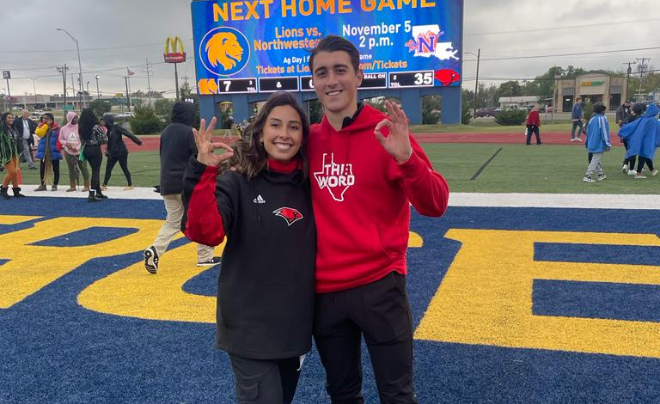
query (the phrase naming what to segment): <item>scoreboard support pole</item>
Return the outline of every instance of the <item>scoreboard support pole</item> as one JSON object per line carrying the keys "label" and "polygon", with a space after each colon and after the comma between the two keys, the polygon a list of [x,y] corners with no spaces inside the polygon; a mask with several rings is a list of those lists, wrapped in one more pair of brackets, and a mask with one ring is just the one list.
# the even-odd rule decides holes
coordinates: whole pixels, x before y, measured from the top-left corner
{"label": "scoreboard support pole", "polygon": [[403,109],[411,124],[421,124],[422,120],[422,97],[420,93],[419,89],[409,89],[401,91],[401,100]]}
{"label": "scoreboard support pole", "polygon": [[235,123],[240,123],[245,119],[249,119],[251,112],[249,107],[248,94],[234,94],[231,98],[233,105],[233,117]]}
{"label": "scoreboard support pole", "polygon": [[454,87],[446,87],[440,88],[440,94],[442,97],[442,105],[441,122],[444,124],[454,124],[458,125],[461,124],[462,106],[461,86],[456,86]]}

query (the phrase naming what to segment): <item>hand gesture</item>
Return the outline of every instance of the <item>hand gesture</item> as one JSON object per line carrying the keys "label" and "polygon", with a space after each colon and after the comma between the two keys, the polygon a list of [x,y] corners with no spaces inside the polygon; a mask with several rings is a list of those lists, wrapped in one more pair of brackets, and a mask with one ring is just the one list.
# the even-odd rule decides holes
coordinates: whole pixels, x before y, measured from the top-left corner
{"label": "hand gesture", "polygon": [[[193,132],[198,152],[197,159],[200,163],[213,167],[217,167],[225,161],[230,159],[233,155],[233,149],[225,143],[212,141],[213,130],[217,121],[216,117],[213,117],[208,127],[206,125],[206,121],[202,118],[199,131],[193,128]],[[226,151],[222,154],[216,154],[214,153],[216,149],[223,149]]]}
{"label": "hand gesture", "polygon": [[[374,132],[378,140],[386,151],[400,164],[407,162],[412,154],[412,148],[409,136],[408,119],[405,113],[396,103],[392,103],[386,100],[385,105],[388,111],[389,119],[384,119],[376,125]],[[389,130],[389,137],[384,137],[380,130],[386,126]]]}

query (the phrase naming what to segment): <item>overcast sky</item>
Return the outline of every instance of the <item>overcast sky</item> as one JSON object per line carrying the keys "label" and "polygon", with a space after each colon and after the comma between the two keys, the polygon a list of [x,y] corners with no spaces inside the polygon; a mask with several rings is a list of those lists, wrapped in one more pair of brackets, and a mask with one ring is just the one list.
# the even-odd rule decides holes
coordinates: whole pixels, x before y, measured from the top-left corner
{"label": "overcast sky", "polygon": [[[16,7],[4,7],[0,17],[0,70],[11,70],[10,90],[13,95],[38,94],[62,94],[62,78],[55,68],[65,63],[71,67],[67,85],[71,86],[71,74],[78,75],[78,62],[75,44],[67,35],[55,28],[64,28],[79,40],[84,83],[89,82],[90,93],[96,94],[96,75],[100,75],[99,86],[103,95],[123,92],[127,66],[136,74],[131,78],[131,91],[147,89],[146,58],[152,64],[151,88],[174,97],[173,65],[163,63],[164,40],[169,36],[180,36],[189,55],[189,62],[179,65],[180,83],[186,75],[194,86],[194,65],[192,61],[192,33],[189,0],[2,0],[3,4],[16,1]],[[471,55],[481,48],[480,81],[496,84],[508,79],[528,79],[541,74],[554,65],[599,69],[623,70],[623,62],[635,61],[639,58],[651,58],[650,64],[660,66],[660,43],[657,36],[660,23],[660,7],[647,7],[643,9],[628,1],[596,0],[465,0],[464,31],[464,87],[474,89],[476,57]],[[626,52],[623,49],[656,48]],[[1,81],[0,90],[6,88],[6,81]],[[573,54],[574,55],[545,57],[540,56]]]}

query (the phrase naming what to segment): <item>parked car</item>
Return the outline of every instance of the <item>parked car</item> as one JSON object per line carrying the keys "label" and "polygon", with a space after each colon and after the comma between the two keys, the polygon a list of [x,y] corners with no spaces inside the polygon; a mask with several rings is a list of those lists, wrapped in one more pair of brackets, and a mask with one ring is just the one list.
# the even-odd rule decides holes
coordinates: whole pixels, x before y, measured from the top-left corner
{"label": "parked car", "polygon": [[475,114],[475,117],[494,117],[496,113],[500,111],[500,109],[495,107],[489,107],[485,108],[478,108]]}

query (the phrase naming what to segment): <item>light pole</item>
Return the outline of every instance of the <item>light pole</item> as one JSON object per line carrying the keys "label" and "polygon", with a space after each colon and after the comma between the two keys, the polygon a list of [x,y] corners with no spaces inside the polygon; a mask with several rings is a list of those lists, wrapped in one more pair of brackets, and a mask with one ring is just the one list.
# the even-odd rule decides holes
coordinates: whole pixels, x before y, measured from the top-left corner
{"label": "light pole", "polygon": [[96,81],[97,91],[97,99],[100,99],[99,82],[99,80],[100,76],[98,75],[95,76]]}
{"label": "light pole", "polygon": [[[559,108],[560,102],[559,97],[559,80],[561,79],[561,75],[554,75],[554,87],[553,102],[551,120],[555,121],[554,120],[554,113],[557,112],[564,112],[562,111],[558,111],[557,108]],[[562,106],[564,102],[561,102]],[[547,108],[546,106],[546,110],[547,112]]]}
{"label": "light pole", "polygon": [[[81,63],[79,47],[79,43],[77,39],[72,36],[67,30],[61,28],[57,28],[58,31],[62,31],[66,33],[74,42],[76,44],[77,52],[79,67],[79,87],[81,92],[84,93],[83,88],[83,77]],[[86,98],[83,98],[83,108],[87,107],[86,106]]]}
{"label": "light pole", "polygon": [[473,55],[477,57],[476,71],[475,86],[475,90],[474,95],[475,99],[474,104],[474,111],[473,116],[475,120],[476,118],[477,107],[478,97],[477,99],[478,91],[478,79],[479,75],[480,55],[480,47],[477,54],[475,55],[474,53],[470,52],[465,52],[465,53]]}

